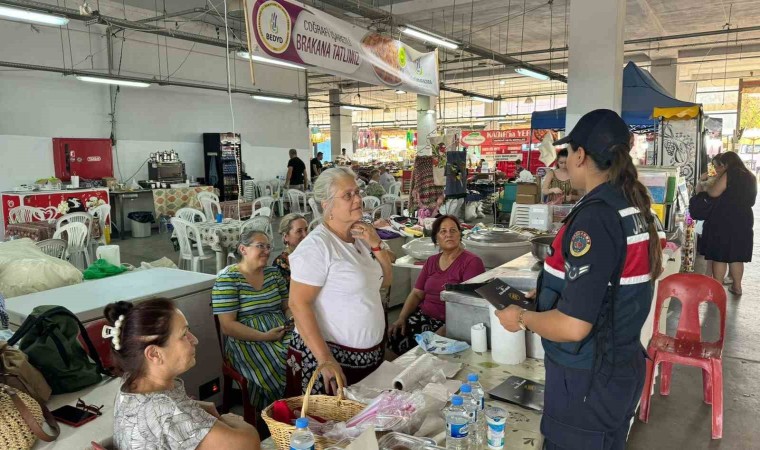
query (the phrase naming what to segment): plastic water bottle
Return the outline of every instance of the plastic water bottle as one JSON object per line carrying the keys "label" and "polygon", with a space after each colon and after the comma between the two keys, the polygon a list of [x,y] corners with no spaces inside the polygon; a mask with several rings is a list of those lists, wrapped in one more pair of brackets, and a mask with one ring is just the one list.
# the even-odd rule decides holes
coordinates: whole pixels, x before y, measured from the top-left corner
{"label": "plastic water bottle", "polygon": [[446,421],[447,430],[446,439],[446,450],[470,450],[469,439],[469,429],[470,419],[466,411],[463,406],[463,398],[459,396],[454,396],[451,401],[451,405],[444,410],[444,414]]}
{"label": "plastic water bottle", "polygon": [[315,450],[315,440],[313,435],[308,428],[309,423],[308,418],[300,418],[296,420],[296,431],[291,435],[290,450]]}
{"label": "plastic water bottle", "polygon": [[459,395],[463,400],[463,406],[467,414],[470,421],[469,432],[469,438],[472,448],[477,448],[477,436],[478,416],[479,408],[478,403],[472,395],[472,387],[468,384],[462,384]]}
{"label": "plastic water bottle", "polygon": [[471,430],[476,436],[475,441],[478,445],[482,445],[485,443],[486,425],[486,418],[484,413],[485,405],[485,393],[479,381],[479,375],[472,373],[468,375],[468,383],[471,388],[472,395],[479,407],[476,426],[475,430]]}

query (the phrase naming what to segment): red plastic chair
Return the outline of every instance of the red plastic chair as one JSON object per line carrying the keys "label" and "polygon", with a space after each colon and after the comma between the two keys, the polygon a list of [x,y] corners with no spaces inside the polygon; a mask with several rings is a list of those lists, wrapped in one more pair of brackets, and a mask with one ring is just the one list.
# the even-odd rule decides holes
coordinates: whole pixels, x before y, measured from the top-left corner
{"label": "red plastic chair", "polygon": [[256,427],[257,418],[255,410],[249,399],[248,383],[247,379],[240,374],[226,357],[224,349],[223,338],[220,329],[220,325],[218,317],[215,314],[214,319],[220,346],[223,362],[222,370],[223,376],[223,391],[222,408],[224,413],[229,412],[232,405],[232,392],[233,381],[237,382],[241,389],[243,409],[243,417],[246,422]]}
{"label": "red plastic chair", "polygon": [[[703,377],[703,391],[705,403],[712,405],[712,439],[722,439],[723,421],[723,400],[722,355],[725,327],[726,305],[726,294],[722,285],[712,278],[696,274],[674,274],[660,281],[655,309],[654,324],[654,332],[648,346],[648,355],[645,384],[642,394],[639,416],[641,421],[648,422],[654,381],[654,371],[658,364],[662,363],[660,393],[663,397],[669,395],[672,378],[672,364],[679,364],[702,368]],[[701,329],[699,319],[699,305],[704,302],[713,302],[720,312],[720,339],[713,343],[701,341]],[[675,338],[665,335],[658,330],[663,304],[668,297],[680,300],[682,307]]]}
{"label": "red plastic chair", "polygon": [[[102,337],[102,330],[103,326],[108,324],[107,319],[100,319],[86,324],[85,327],[87,334],[94,346],[104,368],[112,370],[114,365],[111,350],[111,340]],[[80,335],[79,340],[86,352],[88,348]]]}

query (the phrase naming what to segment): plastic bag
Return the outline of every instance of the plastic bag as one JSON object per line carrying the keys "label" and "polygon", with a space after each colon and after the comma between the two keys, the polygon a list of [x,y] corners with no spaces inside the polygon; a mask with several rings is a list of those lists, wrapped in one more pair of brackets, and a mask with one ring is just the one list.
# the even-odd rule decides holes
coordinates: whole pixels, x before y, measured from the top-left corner
{"label": "plastic bag", "polygon": [[438,335],[431,331],[427,331],[416,335],[415,339],[419,346],[427,352],[437,354],[452,354],[461,352],[469,349],[470,345],[463,341],[459,341]]}
{"label": "plastic bag", "polygon": [[146,211],[135,211],[127,214],[128,219],[133,220],[139,223],[151,223],[155,222],[155,220],[152,212]]}
{"label": "plastic bag", "polygon": [[85,270],[83,274],[85,280],[100,279],[120,274],[128,270],[123,267],[114,265],[103,259],[98,259]]}

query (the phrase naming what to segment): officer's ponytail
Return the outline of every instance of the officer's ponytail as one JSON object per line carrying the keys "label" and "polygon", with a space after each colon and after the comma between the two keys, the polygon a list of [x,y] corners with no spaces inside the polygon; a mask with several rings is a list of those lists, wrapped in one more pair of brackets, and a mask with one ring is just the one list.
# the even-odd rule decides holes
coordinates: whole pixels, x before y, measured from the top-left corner
{"label": "officer's ponytail", "polygon": [[662,249],[656,226],[655,217],[651,209],[651,200],[648,189],[638,180],[637,170],[630,156],[630,147],[626,144],[620,144],[610,149],[613,156],[611,160],[606,161],[600,165],[593,154],[589,154],[600,169],[605,170],[606,165],[609,175],[609,182],[621,189],[629,203],[639,209],[648,226],[649,240],[649,252],[650,274],[653,281],[662,273]]}

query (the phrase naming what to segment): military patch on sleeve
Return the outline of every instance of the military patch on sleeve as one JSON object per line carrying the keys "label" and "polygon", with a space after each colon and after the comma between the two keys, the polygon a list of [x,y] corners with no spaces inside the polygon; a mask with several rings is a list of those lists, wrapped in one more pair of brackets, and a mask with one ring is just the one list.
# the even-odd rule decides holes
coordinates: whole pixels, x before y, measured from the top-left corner
{"label": "military patch on sleeve", "polygon": [[576,231],[573,235],[571,239],[570,246],[570,251],[571,255],[575,257],[579,257],[583,256],[588,253],[591,247],[591,239],[587,232],[581,231]]}

